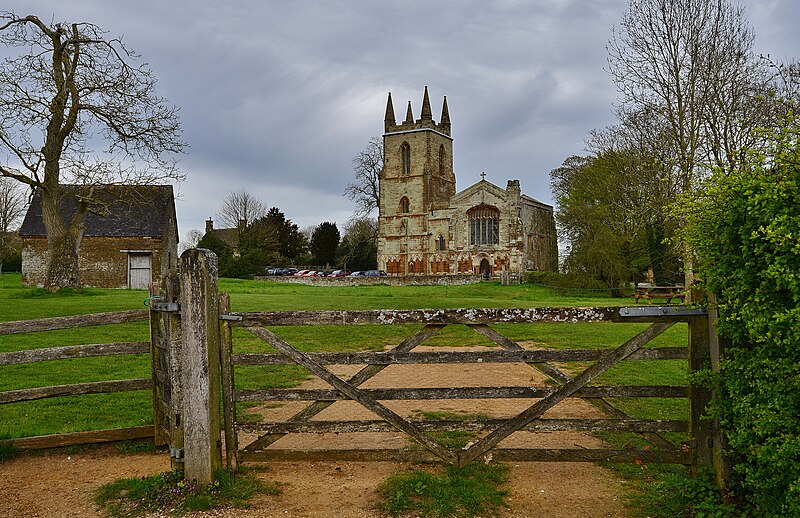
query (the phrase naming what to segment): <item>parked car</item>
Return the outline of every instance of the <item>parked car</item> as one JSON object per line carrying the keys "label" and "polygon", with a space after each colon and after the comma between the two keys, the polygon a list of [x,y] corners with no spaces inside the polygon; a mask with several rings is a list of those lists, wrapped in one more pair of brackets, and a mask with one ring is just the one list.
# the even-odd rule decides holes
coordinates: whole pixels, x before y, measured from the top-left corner
{"label": "parked car", "polygon": [[300,276],[305,277],[312,277],[317,276],[317,274],[318,272],[314,270],[307,270]]}
{"label": "parked car", "polygon": [[299,276],[297,277],[305,276],[310,270],[299,270],[292,275],[295,276]]}
{"label": "parked car", "polygon": [[352,272],[349,270],[343,269],[339,269],[341,270],[335,270],[328,275],[330,277],[344,277],[350,275]]}
{"label": "parked car", "polygon": [[363,272],[362,276],[375,277],[387,276],[386,272],[381,270],[370,270]]}
{"label": "parked car", "polygon": [[361,271],[355,271],[351,273],[348,276],[354,277],[363,276],[363,272]]}
{"label": "parked car", "polygon": [[282,275],[292,276],[299,271],[297,268],[290,267],[288,268],[283,268],[281,273],[279,274]]}

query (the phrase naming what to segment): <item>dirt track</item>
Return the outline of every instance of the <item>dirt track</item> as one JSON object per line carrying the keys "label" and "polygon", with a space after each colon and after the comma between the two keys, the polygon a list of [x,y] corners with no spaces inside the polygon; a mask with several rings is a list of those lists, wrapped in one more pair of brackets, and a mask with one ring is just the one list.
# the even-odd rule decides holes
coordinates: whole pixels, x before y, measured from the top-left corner
{"label": "dirt track", "polygon": [[[169,469],[168,458],[163,454],[119,455],[113,447],[107,446],[76,454],[48,454],[24,457],[0,464],[0,515],[11,517],[101,517],[93,502],[93,491],[102,484],[122,478],[149,475]],[[360,463],[344,462],[286,463],[271,463],[259,477],[279,483],[284,490],[280,496],[259,496],[250,509],[199,513],[192,516],[292,517],[326,517],[349,518],[378,516],[376,486],[390,474],[411,466],[387,462]],[[621,501],[622,481],[605,468],[589,463],[520,463],[511,463],[508,508],[501,511],[502,517],[628,517]],[[525,364],[391,366],[363,386],[368,387],[414,387],[487,386],[506,385],[543,385],[543,376]],[[323,447],[374,448],[401,447],[409,442],[400,432],[376,434],[299,434],[281,439],[274,447],[311,449]],[[512,416],[529,404],[529,400],[481,400],[477,401],[401,402],[387,406],[404,415],[427,410],[478,413],[496,417]],[[506,447],[588,448],[602,446],[600,439],[581,432],[557,432],[541,433],[517,432],[499,444]],[[594,408],[579,400],[567,400],[546,413],[546,417],[600,417]],[[349,419],[369,417],[368,412],[351,402],[337,402],[316,418],[321,419]],[[304,404],[298,403],[271,409],[255,409],[269,419],[282,419],[296,412]],[[326,386],[320,380],[308,380],[303,386],[309,388]],[[339,373],[353,372],[349,367],[337,369]],[[240,440],[245,444],[254,438],[242,436]]]}

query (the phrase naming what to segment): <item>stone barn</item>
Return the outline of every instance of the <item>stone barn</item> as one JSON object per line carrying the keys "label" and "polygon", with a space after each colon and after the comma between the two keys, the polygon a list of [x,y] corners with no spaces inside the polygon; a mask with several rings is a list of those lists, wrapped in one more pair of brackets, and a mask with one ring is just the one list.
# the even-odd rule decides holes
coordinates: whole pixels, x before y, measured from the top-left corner
{"label": "stone barn", "polygon": [[556,271],[558,262],[556,230],[552,207],[521,193],[520,180],[509,180],[505,189],[485,180],[485,174],[481,174],[482,179],[460,192],[456,191],[456,178],[453,168],[453,144],[449,111],[445,96],[439,123],[433,120],[427,87],[424,94],[420,118],[415,120],[409,100],[405,121],[398,124],[389,93],[384,124],[384,166],[380,176],[379,204],[378,267],[390,274],[403,275],[479,274],[487,276],[504,272],[520,275],[527,271]]}
{"label": "stone barn", "polygon": [[[145,289],[149,282],[160,279],[167,271],[177,269],[177,255],[178,233],[173,190],[171,185],[141,186],[109,186],[100,186],[100,193],[95,192],[94,199],[99,201],[87,211],[85,231],[80,247],[79,262],[82,285],[88,287]],[[23,286],[43,286],[46,277],[47,251],[47,240],[42,217],[41,196],[35,192],[19,232],[22,243],[22,264]],[[67,222],[76,210],[76,195],[82,187],[66,184],[61,209],[62,216]]]}

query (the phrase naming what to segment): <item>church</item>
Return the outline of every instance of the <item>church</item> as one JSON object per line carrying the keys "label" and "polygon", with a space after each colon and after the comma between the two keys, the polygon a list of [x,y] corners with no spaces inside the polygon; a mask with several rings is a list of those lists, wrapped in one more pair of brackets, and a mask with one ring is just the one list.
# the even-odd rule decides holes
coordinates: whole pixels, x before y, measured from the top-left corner
{"label": "church", "polygon": [[557,267],[557,241],[552,207],[521,193],[520,180],[508,180],[506,187],[502,188],[486,180],[484,173],[481,180],[459,192],[453,167],[453,142],[449,112],[445,95],[439,122],[433,120],[428,90],[425,86],[420,118],[415,121],[410,100],[404,122],[397,124],[390,92],[388,97],[385,115],[383,141],[384,163],[379,182],[378,267],[391,275],[451,275],[466,274],[488,276],[505,273],[520,277],[527,271],[555,271]]}

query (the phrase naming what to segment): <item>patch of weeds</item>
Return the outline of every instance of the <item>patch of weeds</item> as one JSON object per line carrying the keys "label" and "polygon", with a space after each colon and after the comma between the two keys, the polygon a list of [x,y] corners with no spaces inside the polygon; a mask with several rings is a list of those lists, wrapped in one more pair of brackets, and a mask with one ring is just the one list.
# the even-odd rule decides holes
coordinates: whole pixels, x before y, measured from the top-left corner
{"label": "patch of weeds", "polygon": [[60,451],[65,454],[72,455],[85,453],[89,447],[94,445],[78,444],[76,445],[72,445],[61,448]]}
{"label": "patch of weeds", "polygon": [[124,479],[101,486],[96,492],[95,501],[110,517],[136,517],[152,512],[163,511],[178,515],[188,512],[224,507],[247,508],[249,499],[257,494],[279,494],[280,490],[276,485],[265,483],[243,469],[235,474],[228,471],[217,472],[215,481],[207,485],[198,485],[192,481],[184,479],[182,471],[173,471],[147,477]]}
{"label": "patch of weeds", "polygon": [[393,474],[380,485],[379,491],[384,500],[379,504],[379,508],[393,516],[408,513],[417,513],[421,516],[445,517],[450,516],[481,516],[496,515],[500,507],[505,505],[505,501],[508,491],[499,487],[508,480],[508,467],[500,464],[491,464],[473,463],[463,467],[446,466],[438,474],[418,469],[410,472]]}
{"label": "patch of weeds", "polygon": [[268,409],[274,409],[283,407],[284,403],[277,403],[273,402],[264,404],[259,402],[240,402],[236,404],[237,421],[242,422],[260,422],[264,420],[264,416],[257,412],[259,411],[253,409],[258,408],[259,410]]}
{"label": "patch of weeds", "polygon": [[132,440],[128,440],[117,443],[116,448],[119,453],[126,455],[132,455],[144,453],[151,453],[163,449],[163,447],[157,446],[154,443],[152,439],[136,439]]}
{"label": "patch of weeds", "polygon": [[704,473],[697,477],[692,477],[687,467],[674,465],[612,464],[607,466],[626,480],[625,495],[627,507],[637,516],[657,518],[681,518],[685,517],[716,518],[731,518],[749,515],[741,509],[737,509],[734,505],[723,502],[722,496],[714,481],[713,473]]}
{"label": "patch of weeds", "polygon": [[13,446],[10,440],[6,440],[11,437],[4,433],[4,436],[0,436],[0,463],[14,458],[20,453]]}
{"label": "patch of weeds", "polygon": [[[430,432],[429,435],[435,440],[447,448],[458,449],[464,448],[471,441],[477,436],[475,432],[460,430],[448,430],[444,431]],[[416,411],[413,418],[437,421],[453,420],[457,421],[478,420],[483,420],[489,418],[485,415],[477,414],[458,413],[443,411]]]}

